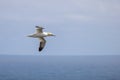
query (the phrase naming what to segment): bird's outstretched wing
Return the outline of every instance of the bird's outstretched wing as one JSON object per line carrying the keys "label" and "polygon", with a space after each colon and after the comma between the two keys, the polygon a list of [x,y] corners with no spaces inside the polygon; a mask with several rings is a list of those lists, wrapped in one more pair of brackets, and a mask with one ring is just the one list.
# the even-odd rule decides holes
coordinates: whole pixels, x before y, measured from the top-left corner
{"label": "bird's outstretched wing", "polygon": [[42,33],[44,28],[42,27],[36,26],[37,29],[36,30],[37,33]]}
{"label": "bird's outstretched wing", "polygon": [[39,38],[40,40],[39,51],[43,51],[42,50],[44,47],[46,43],[46,40],[43,38]]}

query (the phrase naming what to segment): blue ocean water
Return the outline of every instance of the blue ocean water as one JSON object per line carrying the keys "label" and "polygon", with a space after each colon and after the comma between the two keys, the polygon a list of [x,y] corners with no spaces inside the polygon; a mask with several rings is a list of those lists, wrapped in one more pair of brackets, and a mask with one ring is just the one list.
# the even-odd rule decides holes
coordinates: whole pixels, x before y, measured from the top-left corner
{"label": "blue ocean water", "polygon": [[120,56],[26,56],[28,55],[24,56],[6,55],[6,56],[1,55],[0,58],[0,80],[120,80]]}

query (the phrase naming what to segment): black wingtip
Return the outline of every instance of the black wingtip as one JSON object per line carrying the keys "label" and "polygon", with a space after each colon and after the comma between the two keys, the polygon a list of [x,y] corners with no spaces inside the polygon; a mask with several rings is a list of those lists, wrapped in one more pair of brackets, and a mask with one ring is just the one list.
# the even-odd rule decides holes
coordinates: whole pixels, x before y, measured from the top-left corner
{"label": "black wingtip", "polygon": [[39,52],[42,51],[43,48],[40,47],[39,50]]}
{"label": "black wingtip", "polygon": [[40,26],[35,26],[37,28]]}
{"label": "black wingtip", "polygon": [[38,26],[36,26],[34,27],[43,29],[45,28]]}

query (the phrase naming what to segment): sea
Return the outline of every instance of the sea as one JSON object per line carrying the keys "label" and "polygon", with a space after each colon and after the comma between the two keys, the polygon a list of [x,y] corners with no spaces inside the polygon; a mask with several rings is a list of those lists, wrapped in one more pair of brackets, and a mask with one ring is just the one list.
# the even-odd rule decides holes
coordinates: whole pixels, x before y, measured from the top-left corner
{"label": "sea", "polygon": [[28,55],[0,55],[0,80],[120,80],[120,55],[90,55],[68,56],[54,56]]}

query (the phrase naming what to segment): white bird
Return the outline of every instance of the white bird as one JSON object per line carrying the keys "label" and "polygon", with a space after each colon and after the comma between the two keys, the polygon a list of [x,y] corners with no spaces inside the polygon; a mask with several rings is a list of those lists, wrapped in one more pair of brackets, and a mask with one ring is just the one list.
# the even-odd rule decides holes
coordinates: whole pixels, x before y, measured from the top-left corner
{"label": "white bird", "polygon": [[36,26],[36,33],[32,34],[33,35],[28,35],[28,37],[39,38],[40,42],[39,49],[37,50],[41,51],[42,51],[42,50],[44,47],[46,43],[46,39],[45,41],[44,37],[51,36],[56,36],[54,35],[50,32],[43,32],[44,27],[43,29],[43,27]]}

